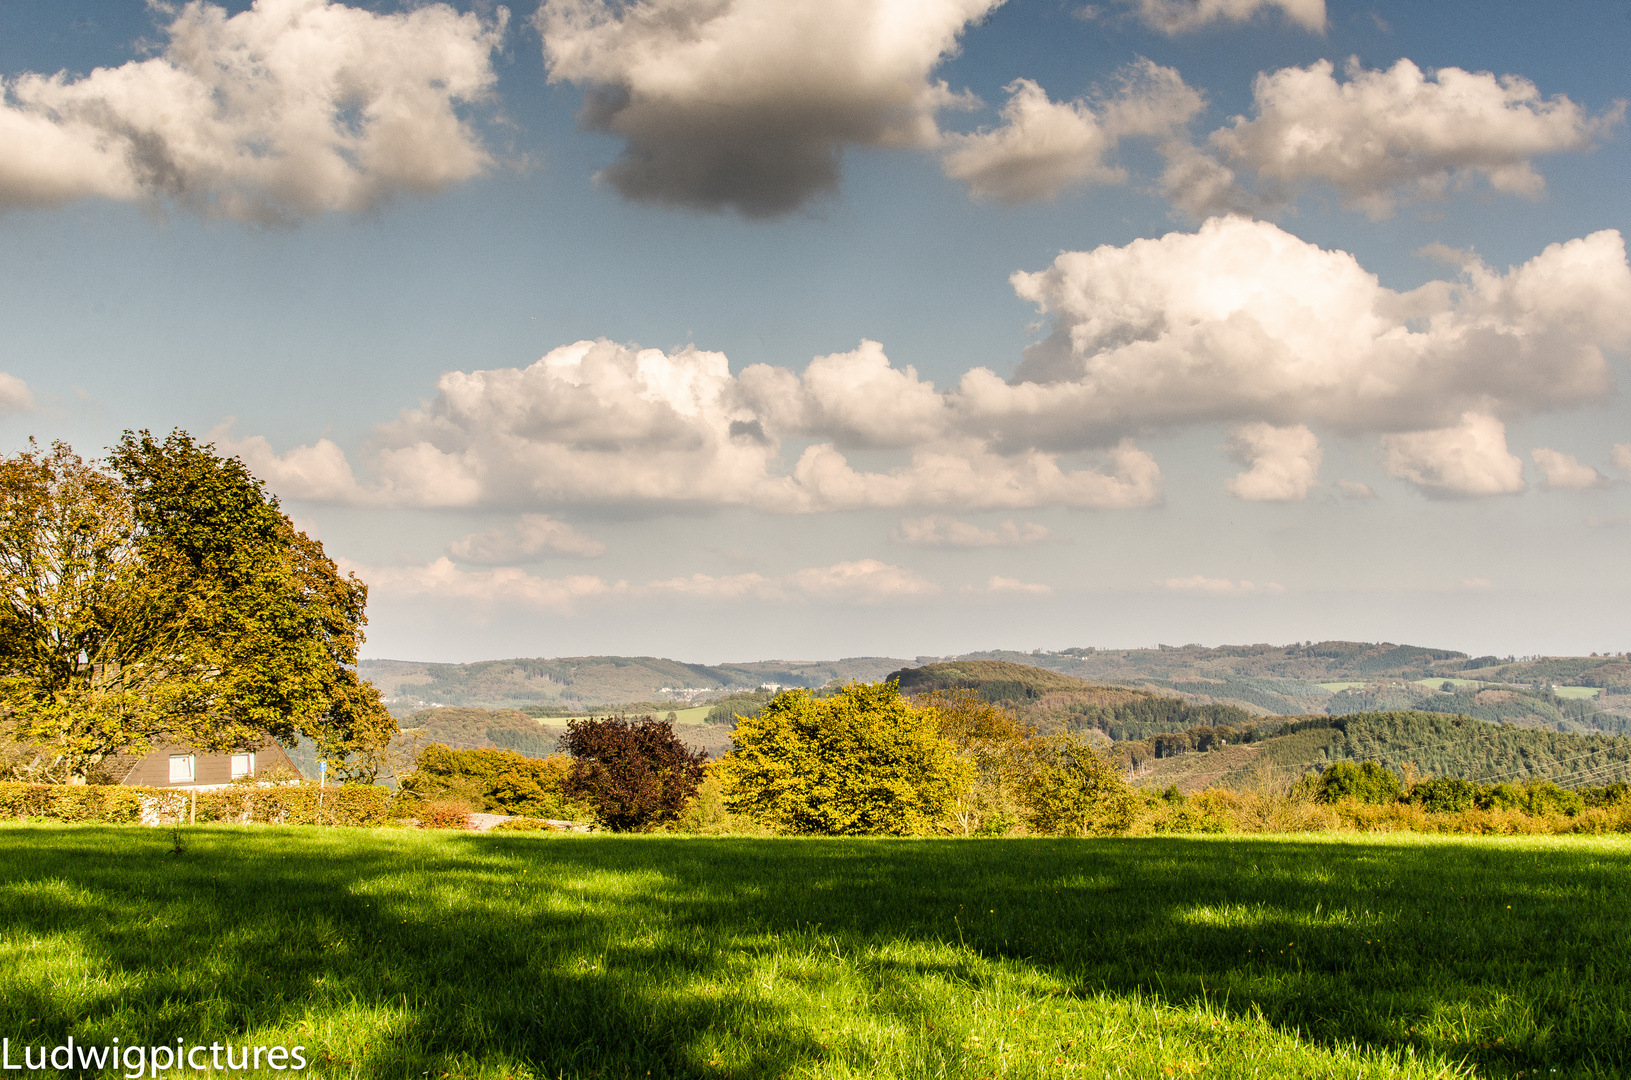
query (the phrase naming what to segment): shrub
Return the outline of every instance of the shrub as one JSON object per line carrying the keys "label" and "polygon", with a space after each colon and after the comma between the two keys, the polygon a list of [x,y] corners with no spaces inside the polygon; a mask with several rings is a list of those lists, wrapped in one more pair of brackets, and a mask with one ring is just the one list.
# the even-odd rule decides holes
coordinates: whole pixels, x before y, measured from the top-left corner
{"label": "shrub", "polygon": [[415,808],[421,827],[436,829],[470,829],[470,814],[466,808],[456,803],[436,801],[424,801]]}
{"label": "shrub", "polygon": [[571,760],[562,754],[532,759],[515,751],[488,749],[453,749],[441,744],[430,744],[418,754],[413,772],[402,780],[402,791],[411,798],[463,804],[467,809],[542,818],[577,819],[587,816],[587,810],[563,793],[563,785],[571,770]]}
{"label": "shrub", "polygon": [[320,788],[312,784],[289,785],[235,784],[220,790],[191,791],[187,789],[0,783],[0,818],[32,817],[66,822],[119,823],[184,821],[195,815],[198,823],[216,822],[350,826],[375,826],[387,823],[393,806],[391,792],[384,788],[358,784]]}
{"label": "shrub", "polygon": [[1364,804],[1379,805],[1396,801],[1404,794],[1401,783],[1396,774],[1375,761],[1357,763],[1350,761],[1338,761],[1325,769],[1318,782],[1316,798],[1322,802],[1331,803],[1350,798]]}
{"label": "shrub", "polygon": [[1549,781],[1539,780],[1527,784],[1525,808],[1529,814],[1537,816],[1552,814],[1559,814],[1572,817],[1584,810],[1584,802],[1579,794],[1564,789]]}
{"label": "shrub", "polygon": [[822,699],[807,690],[787,690],[772,699],[758,716],[740,720],[733,734],[734,750],[717,763],[728,808],[777,831],[802,834],[918,834],[943,828],[959,794],[966,787],[971,773],[952,743],[939,734],[936,714],[909,704],[893,681],[875,684],[853,683]]}
{"label": "shrub", "polygon": [[1600,787],[1579,788],[1579,792],[1587,808],[1612,807],[1631,803],[1631,785],[1623,781]]}
{"label": "shrub", "polygon": [[1439,777],[1418,782],[1410,790],[1408,801],[1431,813],[1457,813],[1471,809],[1478,804],[1483,793],[1481,786],[1465,779],[1450,777]]}
{"label": "shrub", "polygon": [[1024,819],[1031,832],[1055,835],[1083,835],[1122,832],[1132,825],[1137,810],[1133,791],[1117,766],[1093,749],[1085,740],[1072,734],[1063,734],[1039,740],[1021,782]]}
{"label": "shrub", "polygon": [[1524,809],[1527,804],[1526,794],[1522,788],[1510,783],[1501,783],[1485,789],[1479,801],[1479,806],[1485,809],[1502,810]]}
{"label": "shrub", "polygon": [[974,690],[937,690],[917,698],[914,704],[933,713],[940,735],[951,742],[968,768],[968,779],[950,811],[956,830],[966,835],[1004,835],[1017,825],[1021,808],[1018,788],[1027,746],[1036,733],[1033,727],[1022,724],[1009,706],[990,703]]}
{"label": "shrub", "polygon": [[142,789],[105,785],[36,784],[15,782],[0,783],[0,818],[25,818],[34,817],[67,822],[106,823],[126,823],[140,820]]}
{"label": "shrub", "polygon": [[362,827],[379,826],[389,821],[393,808],[392,793],[387,789],[370,785],[350,784],[323,788],[308,783],[295,785],[234,785],[221,790],[197,793],[197,821]]}
{"label": "shrub", "polygon": [[632,720],[624,717],[572,720],[560,744],[572,757],[571,769],[560,789],[568,796],[590,803],[601,825],[616,831],[644,831],[674,820],[696,792],[707,752],[689,750],[673,731],[672,721],[647,716]]}
{"label": "shrub", "polygon": [[725,782],[716,762],[705,767],[704,775],[694,795],[669,827],[673,832],[696,835],[767,835],[771,830],[746,816],[732,812],[726,803]]}
{"label": "shrub", "polygon": [[555,831],[558,827],[542,819],[527,817],[512,817],[495,825],[490,831],[499,832],[517,831],[522,832]]}

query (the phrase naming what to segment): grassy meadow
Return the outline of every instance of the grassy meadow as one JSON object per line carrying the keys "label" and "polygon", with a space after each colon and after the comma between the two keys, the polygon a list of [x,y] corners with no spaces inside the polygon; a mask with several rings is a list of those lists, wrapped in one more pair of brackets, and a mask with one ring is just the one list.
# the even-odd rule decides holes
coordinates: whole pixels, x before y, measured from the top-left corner
{"label": "grassy meadow", "polygon": [[339,1077],[576,1077],[1631,1076],[1631,951],[1624,946],[1631,891],[1631,841],[1626,838],[1442,838],[1417,835],[983,840],[763,839],[204,827],[177,830],[30,824],[0,826],[0,1030],[13,1046],[122,1040],[304,1045],[315,1075]]}

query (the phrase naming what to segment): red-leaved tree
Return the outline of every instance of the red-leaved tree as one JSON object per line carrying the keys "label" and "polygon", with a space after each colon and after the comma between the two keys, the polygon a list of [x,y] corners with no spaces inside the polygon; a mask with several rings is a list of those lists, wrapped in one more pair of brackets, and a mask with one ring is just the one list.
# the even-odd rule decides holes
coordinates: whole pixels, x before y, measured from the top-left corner
{"label": "red-leaved tree", "polygon": [[569,721],[567,733],[560,738],[559,748],[573,757],[572,770],[560,788],[566,796],[592,804],[602,825],[615,831],[644,831],[674,819],[698,789],[707,753],[689,750],[673,731],[672,723],[648,715],[631,720],[623,716]]}

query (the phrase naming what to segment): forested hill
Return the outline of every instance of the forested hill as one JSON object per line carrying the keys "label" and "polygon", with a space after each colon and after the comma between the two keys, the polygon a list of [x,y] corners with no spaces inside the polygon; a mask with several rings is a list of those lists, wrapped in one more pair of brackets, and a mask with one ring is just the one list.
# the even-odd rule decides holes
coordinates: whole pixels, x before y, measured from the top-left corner
{"label": "forested hill", "polygon": [[1209,648],[1196,645],[1114,650],[1075,648],[1056,651],[978,653],[948,658],[918,657],[920,665],[979,660],[1032,665],[1097,684],[1115,684],[1182,696],[1194,703],[1232,704],[1260,715],[1340,714],[1367,711],[1425,711],[1469,715],[1481,719],[1568,731],[1631,732],[1631,662],[1624,654],[1583,657],[1472,657],[1457,651],[1391,643],[1328,641],[1284,646],[1258,645]]}
{"label": "forested hill", "polygon": [[439,664],[384,660],[363,660],[359,672],[382,691],[393,711],[401,715],[432,705],[510,708],[528,706],[557,707],[568,711],[666,699],[678,700],[773,684],[781,686],[819,688],[835,681],[877,682],[906,662],[897,658],[854,658],[831,661],[766,661],[708,666],[650,657],[595,656],[501,660],[464,664]]}
{"label": "forested hill", "polygon": [[1631,738],[1530,729],[1462,717],[1420,712],[1375,712],[1336,717],[1309,717],[1278,725],[1272,720],[1233,742],[1194,739],[1208,730],[1117,744],[1113,752],[1130,767],[1139,785],[1162,787],[1173,785],[1188,790],[1214,786],[1279,791],[1336,760],[1378,761],[1405,777],[1451,776],[1488,784],[1546,779],[1568,788],[1631,780]]}

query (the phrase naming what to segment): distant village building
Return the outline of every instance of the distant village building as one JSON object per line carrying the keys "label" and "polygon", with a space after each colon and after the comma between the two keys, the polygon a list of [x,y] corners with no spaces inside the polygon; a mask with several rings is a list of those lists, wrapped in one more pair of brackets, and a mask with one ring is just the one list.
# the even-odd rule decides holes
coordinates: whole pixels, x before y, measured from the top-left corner
{"label": "distant village building", "polygon": [[278,743],[269,741],[251,750],[236,752],[211,752],[180,744],[158,745],[135,762],[120,783],[127,786],[162,787],[202,790],[220,789],[233,781],[261,776],[279,766],[299,777],[299,771]]}

